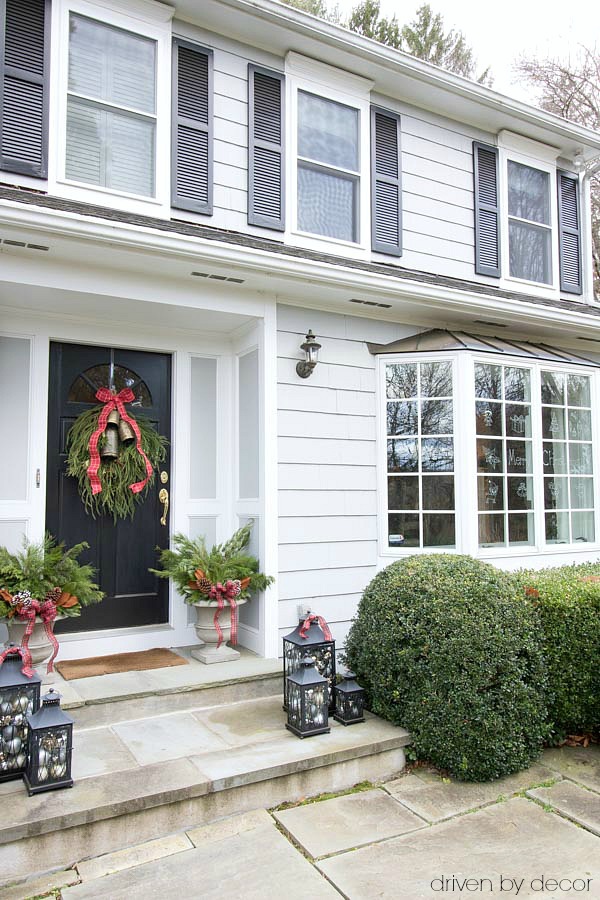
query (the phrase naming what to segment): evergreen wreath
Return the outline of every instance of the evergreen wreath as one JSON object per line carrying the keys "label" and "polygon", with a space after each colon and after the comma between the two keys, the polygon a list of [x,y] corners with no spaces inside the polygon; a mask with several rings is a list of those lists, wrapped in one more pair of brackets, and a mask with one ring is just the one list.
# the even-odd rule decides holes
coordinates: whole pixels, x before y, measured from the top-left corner
{"label": "evergreen wreath", "polygon": [[[114,459],[101,459],[98,473],[102,486],[101,492],[94,494],[88,472],[90,461],[90,440],[98,425],[99,416],[103,409],[103,405],[97,405],[78,416],[70,430],[67,439],[67,474],[77,479],[79,493],[86,510],[94,518],[102,514],[112,515],[114,522],[128,517],[133,518],[138,502],[146,497],[149,488],[154,482],[155,470],[166,458],[167,439],[156,432],[151,422],[143,417],[135,418],[140,431],[142,448],[152,467],[152,474],[141,492],[135,494],[129,487],[146,476],[145,463],[134,442],[120,445],[118,457]],[[101,453],[106,440],[105,434],[101,434],[97,445]]]}

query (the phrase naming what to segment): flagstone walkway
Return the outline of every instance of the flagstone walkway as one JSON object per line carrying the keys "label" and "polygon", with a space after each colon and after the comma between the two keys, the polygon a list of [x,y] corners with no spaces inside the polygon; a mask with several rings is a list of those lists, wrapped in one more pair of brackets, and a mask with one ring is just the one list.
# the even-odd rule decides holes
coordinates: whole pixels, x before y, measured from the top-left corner
{"label": "flagstone walkway", "polygon": [[209,900],[299,900],[343,897],[353,900],[419,900],[501,897],[550,900],[581,897],[600,899],[600,746],[587,748],[547,750],[530,770],[490,784],[462,784],[443,779],[428,769],[417,769],[384,785],[363,785],[340,796],[283,809],[247,813],[78,863],[73,869],[0,892],[1,900],[20,900],[52,891],[63,900],[149,900],[171,896]]}

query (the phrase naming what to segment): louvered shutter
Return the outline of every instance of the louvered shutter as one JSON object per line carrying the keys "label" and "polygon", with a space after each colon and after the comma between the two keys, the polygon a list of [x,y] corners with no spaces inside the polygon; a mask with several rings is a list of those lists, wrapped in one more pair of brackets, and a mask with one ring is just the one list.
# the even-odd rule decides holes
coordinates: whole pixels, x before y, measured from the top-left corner
{"label": "louvered shutter", "polygon": [[248,224],[255,225],[281,231],[285,229],[284,160],[284,76],[279,73],[248,65],[249,119]]}
{"label": "louvered shutter", "polygon": [[501,272],[500,234],[498,183],[498,150],[494,147],[473,142],[474,162],[474,203],[475,225],[475,273],[500,278]]}
{"label": "louvered shutter", "polygon": [[213,197],[213,56],[211,51],[179,39],[174,39],[173,46],[172,197],[172,207],[212,215]]}
{"label": "louvered shutter", "polygon": [[558,172],[558,214],[559,236],[560,282],[561,291],[576,294],[582,294],[581,237],[580,230],[579,185],[577,177],[564,172]]}
{"label": "louvered shutter", "polygon": [[2,28],[0,43],[0,169],[41,178],[47,177],[49,41],[50,33],[50,0],[0,0],[0,24]]}
{"label": "louvered shutter", "polygon": [[400,116],[372,106],[371,111],[371,216],[372,250],[389,255],[402,256],[402,227],[400,133]]}

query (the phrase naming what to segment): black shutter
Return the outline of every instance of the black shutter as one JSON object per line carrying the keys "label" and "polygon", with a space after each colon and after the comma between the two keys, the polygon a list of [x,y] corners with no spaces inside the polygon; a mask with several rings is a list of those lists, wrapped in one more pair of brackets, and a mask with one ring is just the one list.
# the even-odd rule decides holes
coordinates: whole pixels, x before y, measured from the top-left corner
{"label": "black shutter", "polygon": [[212,215],[213,199],[213,58],[212,51],[176,38],[173,42],[172,152],[172,207]]}
{"label": "black shutter", "polygon": [[0,0],[0,169],[41,178],[47,178],[47,165],[49,80],[50,0]]}
{"label": "black shutter", "polygon": [[580,226],[579,182],[577,177],[564,172],[558,172],[558,215],[559,237],[560,281],[560,291],[576,294],[582,294],[581,236]]}
{"label": "black shutter", "polygon": [[248,211],[248,223],[281,231],[285,229],[284,120],[284,75],[249,64],[248,71],[249,132]]}
{"label": "black shutter", "polygon": [[396,256],[402,256],[402,214],[400,138],[400,117],[393,113],[372,106],[371,111],[371,228],[372,250],[378,252]]}
{"label": "black shutter", "polygon": [[498,150],[494,147],[473,142],[474,162],[474,203],[475,225],[475,273],[500,278],[501,272],[500,236],[498,182]]}

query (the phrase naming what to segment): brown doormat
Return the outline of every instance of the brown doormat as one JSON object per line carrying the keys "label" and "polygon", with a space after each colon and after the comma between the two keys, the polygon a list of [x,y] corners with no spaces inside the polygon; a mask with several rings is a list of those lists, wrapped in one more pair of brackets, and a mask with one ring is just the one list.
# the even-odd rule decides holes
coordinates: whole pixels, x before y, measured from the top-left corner
{"label": "brown doormat", "polygon": [[107,674],[111,674],[132,671],[141,671],[189,664],[186,659],[168,649],[157,648],[145,651],[125,653],[59,662],[55,666],[63,678],[69,680]]}

